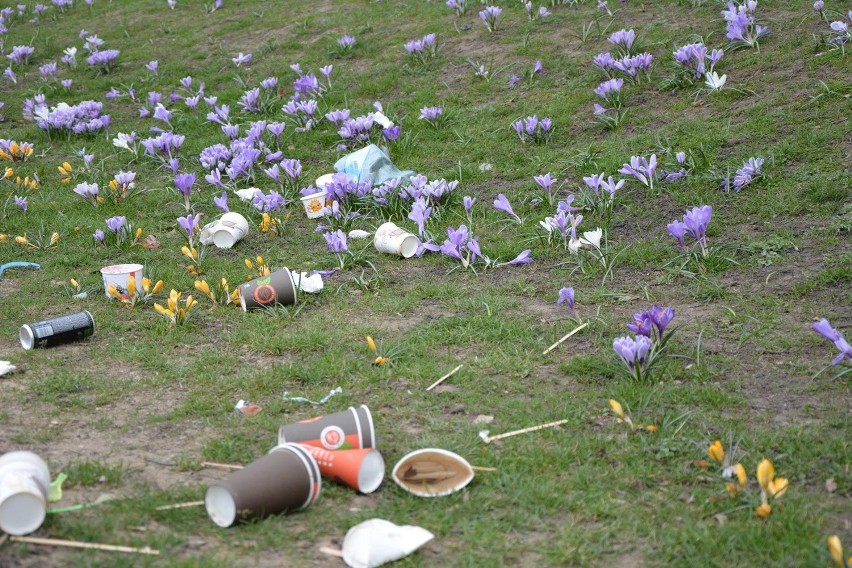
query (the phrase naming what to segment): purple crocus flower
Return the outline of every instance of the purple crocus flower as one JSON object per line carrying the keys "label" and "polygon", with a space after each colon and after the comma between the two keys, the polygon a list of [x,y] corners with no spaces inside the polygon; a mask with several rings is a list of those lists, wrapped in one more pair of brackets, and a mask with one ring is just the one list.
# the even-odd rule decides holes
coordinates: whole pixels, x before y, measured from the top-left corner
{"label": "purple crocus flower", "polygon": [[638,156],[631,156],[630,163],[625,163],[622,168],[617,172],[635,177],[639,182],[649,188],[649,190],[653,190],[654,181],[657,168],[657,159],[655,154],[651,154],[650,159]]}
{"label": "purple crocus flower", "polygon": [[479,12],[479,17],[485,24],[490,33],[497,30],[497,21],[502,11],[500,7],[493,5],[489,5],[483,10]]}
{"label": "purple crocus flower", "polygon": [[516,75],[513,74],[508,81],[509,86],[514,86],[521,82],[521,78]]}
{"label": "purple crocus flower", "polygon": [[512,260],[507,262],[507,264],[512,266],[519,265],[529,264],[533,262],[533,260],[530,256],[531,249],[527,249],[522,251],[519,255]]}
{"label": "purple crocus flower", "polygon": [[467,215],[470,216],[472,208],[476,200],[476,198],[469,196],[463,196],[463,204]]}
{"label": "purple crocus flower", "polygon": [[632,370],[638,365],[644,364],[646,357],[651,347],[651,341],[648,337],[639,335],[635,339],[628,336],[616,338],[613,343],[613,347],[616,352],[624,363]]}
{"label": "purple crocus flower", "polygon": [[175,176],[174,183],[175,186],[181,194],[186,198],[190,196],[192,188],[196,180],[196,176],[193,172],[189,174],[179,174]]}
{"label": "purple crocus flower", "polygon": [[236,57],[232,58],[232,62],[239,68],[242,64],[250,62],[252,59],[252,54],[250,53],[245,54],[241,52],[239,52]]}
{"label": "purple crocus flower", "polygon": [[346,233],[339,229],[334,232],[326,232],[324,235],[327,245],[327,252],[338,254],[348,251],[348,245]]}
{"label": "purple crocus flower", "polygon": [[677,312],[670,306],[664,308],[656,304],[654,304],[647,312],[658,331],[659,337],[662,338],[665,330],[668,325],[674,318]]}
{"label": "purple crocus flower", "polygon": [[408,218],[415,222],[418,227],[418,232],[421,237],[424,237],[425,225],[434,208],[428,206],[428,202],[422,197],[413,202]]}
{"label": "purple crocus flower", "polygon": [[634,313],[633,322],[627,325],[628,330],[637,335],[650,338],[653,330],[653,321],[649,312]]}
{"label": "purple crocus flower", "polygon": [[229,212],[227,191],[223,191],[220,197],[214,197],[214,205],[224,212]]}
{"label": "purple crocus flower", "polygon": [[632,29],[628,30],[622,29],[610,35],[608,41],[614,45],[629,53],[632,47],[636,37],[635,31]]}
{"label": "purple crocus flower", "polygon": [[575,295],[573,287],[564,287],[559,290],[557,305],[566,304],[570,310],[575,311]]}
{"label": "purple crocus flower", "polygon": [[686,232],[691,236],[698,241],[702,241],[706,239],[706,230],[712,215],[712,206],[708,205],[694,208],[687,212],[683,218],[683,222],[686,227]]}
{"label": "purple crocus flower", "polygon": [[105,234],[104,233],[101,229],[97,229],[92,235],[94,239],[98,242],[103,243],[105,238]]}
{"label": "purple crocus flower", "polygon": [[177,218],[177,221],[187,234],[189,242],[191,243],[193,242],[194,234],[195,230],[198,225],[200,218],[200,214],[193,215],[189,214],[188,216],[182,217]]}
{"label": "purple crocus flower", "polygon": [[15,195],[14,198],[15,204],[21,209],[23,213],[26,213],[28,205],[27,199],[28,198]]}
{"label": "purple crocus flower", "polygon": [[521,221],[520,217],[514,212],[508,200],[504,194],[500,193],[497,198],[493,203],[493,207],[498,210],[506,213],[514,217],[519,224]]}
{"label": "purple crocus flower", "polygon": [[398,139],[401,133],[401,126],[397,125],[396,125],[382,129],[382,134],[385,139],[389,141],[394,141]]}
{"label": "purple crocus flower", "polygon": [[686,247],[684,240],[684,237],[686,233],[686,226],[683,222],[677,221],[668,224],[667,227],[670,235],[676,239],[681,247]]}
{"label": "purple crocus flower", "polygon": [[852,347],[840,333],[840,332],[831,326],[827,319],[823,318],[813,324],[813,330],[834,344],[834,346],[841,352],[832,360],[832,365],[837,365],[847,358],[852,359]]}
{"label": "purple crocus flower", "polygon": [[348,50],[352,49],[356,43],[356,38],[350,35],[346,34],[337,40],[337,44],[343,49]]}
{"label": "purple crocus flower", "polygon": [[127,221],[125,216],[115,216],[105,220],[106,225],[113,233],[117,235],[122,229],[126,224]]}
{"label": "purple crocus flower", "polygon": [[158,75],[158,66],[159,64],[157,60],[152,60],[145,65],[145,68],[155,75],[155,76]]}
{"label": "purple crocus flower", "polygon": [[616,183],[613,176],[609,176],[606,181],[601,180],[600,188],[608,193],[611,197],[625,184],[625,180],[620,180]]}
{"label": "purple crocus flower", "polygon": [[434,107],[423,107],[420,111],[420,115],[417,120],[424,120],[431,125],[437,127],[439,124],[443,115],[443,108],[439,106]]}
{"label": "purple crocus flower", "polygon": [[551,177],[550,171],[547,174],[543,175],[534,176],[535,181],[545,192],[549,199],[552,193],[552,189],[558,179]]}

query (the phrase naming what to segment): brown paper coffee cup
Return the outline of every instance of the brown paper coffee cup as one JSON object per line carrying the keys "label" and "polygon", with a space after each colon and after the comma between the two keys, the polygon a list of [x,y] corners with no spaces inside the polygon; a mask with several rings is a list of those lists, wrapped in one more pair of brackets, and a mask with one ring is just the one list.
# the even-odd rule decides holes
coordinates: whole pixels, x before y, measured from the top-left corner
{"label": "brown paper coffee cup", "polygon": [[262,309],[276,304],[287,305],[295,305],[297,296],[295,284],[290,271],[285,267],[266,276],[254,279],[239,286],[239,294],[241,305],[244,311],[251,309]]}
{"label": "brown paper coffee cup", "polygon": [[375,448],[376,440],[372,418],[369,409],[363,404],[357,409],[350,407],[344,411],[328,415],[316,417],[296,423],[281,426],[279,430],[279,444],[290,443],[296,443],[331,450]]}
{"label": "brown paper coffee cup", "polygon": [[208,514],[215,524],[222,527],[229,527],[239,521],[298,511],[306,508],[319,496],[321,489],[321,478],[317,462],[305,449],[295,444],[279,445],[266,455],[209,487],[205,496],[205,505]]}

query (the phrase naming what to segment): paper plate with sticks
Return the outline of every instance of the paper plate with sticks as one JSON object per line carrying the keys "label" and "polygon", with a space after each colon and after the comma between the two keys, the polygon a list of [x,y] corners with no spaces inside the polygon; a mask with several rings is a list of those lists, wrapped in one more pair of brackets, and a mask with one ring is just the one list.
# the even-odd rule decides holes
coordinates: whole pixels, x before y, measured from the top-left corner
{"label": "paper plate with sticks", "polygon": [[415,451],[406,455],[397,463],[392,472],[392,479],[405,490],[422,497],[435,497],[448,495],[465,487],[471,482],[474,476],[474,471],[470,464],[462,457],[452,452],[443,449],[429,448]]}

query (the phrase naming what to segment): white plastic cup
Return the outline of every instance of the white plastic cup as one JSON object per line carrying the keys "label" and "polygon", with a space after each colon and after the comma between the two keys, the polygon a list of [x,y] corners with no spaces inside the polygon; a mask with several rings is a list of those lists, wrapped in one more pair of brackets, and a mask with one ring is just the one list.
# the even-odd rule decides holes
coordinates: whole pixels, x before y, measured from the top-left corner
{"label": "white plastic cup", "polygon": [[325,191],[326,187],[332,180],[335,173],[329,173],[321,176],[316,179],[315,183],[316,189]]}
{"label": "white plastic cup", "polygon": [[143,265],[139,264],[121,264],[108,266],[101,269],[104,285],[104,289],[106,297],[112,299],[108,291],[110,284],[114,285],[118,291],[120,295],[124,296],[126,294],[129,278],[131,274],[135,274],[136,285],[141,286],[143,274]]}
{"label": "white plastic cup", "polygon": [[249,229],[248,221],[240,214],[235,212],[228,212],[220,217],[213,229],[212,239],[215,246],[221,249],[228,249],[232,247],[248,233]]}
{"label": "white plastic cup", "polygon": [[397,226],[391,222],[387,222],[380,226],[375,233],[374,245],[379,252],[393,254],[400,256],[404,258],[409,258],[415,255],[420,245],[419,239],[413,234]]}
{"label": "white plastic cup", "polygon": [[324,213],[326,198],[326,191],[320,192],[304,196],[300,199],[302,203],[308,218],[313,219],[322,217]]}
{"label": "white plastic cup", "polygon": [[44,521],[46,514],[47,499],[50,485],[50,474],[46,463],[34,453],[22,451],[8,452],[0,458],[0,530],[14,536],[19,536],[31,533],[38,529]]}

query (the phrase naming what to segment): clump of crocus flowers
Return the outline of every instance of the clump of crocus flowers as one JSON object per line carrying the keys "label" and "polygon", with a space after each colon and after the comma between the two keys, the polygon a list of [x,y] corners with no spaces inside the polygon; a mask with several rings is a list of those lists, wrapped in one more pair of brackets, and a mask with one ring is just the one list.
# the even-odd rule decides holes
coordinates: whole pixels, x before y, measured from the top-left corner
{"label": "clump of crocus flowers", "polygon": [[181,302],[182,293],[172,289],[169,295],[166,306],[156,303],[154,305],[155,310],[161,315],[168,319],[170,327],[177,325],[182,327],[189,321],[191,312],[197,303],[192,295],[187,296],[183,302]]}
{"label": "clump of crocus flowers", "polygon": [[643,374],[647,376],[653,365],[664,351],[669,340],[675,331],[670,329],[666,334],[666,329],[677,314],[672,307],[662,307],[655,304],[648,310],[634,314],[632,322],[626,327],[636,335],[634,337],[626,336],[616,338],[613,342],[613,349],[632,374],[637,380],[642,380]]}
{"label": "clump of crocus flowers", "polygon": [[392,358],[385,353],[383,347],[383,341],[380,341],[378,347],[371,336],[367,336],[366,339],[369,350],[376,356],[373,362],[374,365],[378,366],[382,366],[392,361]]}
{"label": "clump of crocus flowers", "polygon": [[231,291],[227,279],[223,277],[212,287],[208,284],[206,280],[196,280],[194,284],[195,289],[210,299],[215,306],[235,305],[240,306],[239,288],[235,288]]}
{"label": "clump of crocus flowers", "polygon": [[130,274],[126,289],[121,289],[114,284],[110,284],[107,291],[110,296],[120,301],[130,308],[134,307],[138,304],[144,304],[150,302],[162,289],[164,285],[163,280],[158,280],[154,285],[148,277],[143,277],[140,288],[137,284],[135,274]]}
{"label": "clump of crocus flowers", "polygon": [[9,140],[0,139],[0,159],[10,161],[25,161],[34,153],[34,144],[27,142],[20,142]]}
{"label": "clump of crocus flowers", "polygon": [[258,255],[254,260],[250,259],[245,259],[244,262],[247,269],[254,272],[254,274],[246,275],[246,281],[258,277],[262,277],[271,274],[271,270],[265,261],[263,257]]}
{"label": "clump of crocus flowers", "polygon": [[712,216],[712,206],[706,205],[688,210],[681,221],[675,221],[666,225],[671,236],[675,238],[680,246],[685,249],[688,249],[684,239],[687,235],[693,238],[699,244],[702,256],[706,258],[708,254],[706,231]]}
{"label": "clump of crocus flowers", "polygon": [[553,125],[551,119],[547,117],[539,119],[537,115],[534,115],[519,119],[512,123],[512,127],[519,137],[522,143],[532,142],[535,143],[547,143],[552,135]]}

